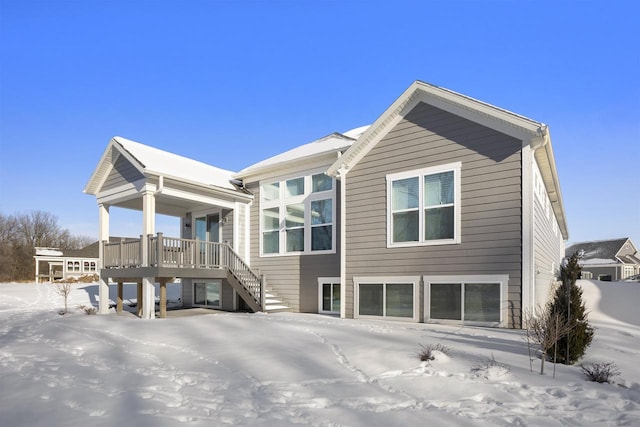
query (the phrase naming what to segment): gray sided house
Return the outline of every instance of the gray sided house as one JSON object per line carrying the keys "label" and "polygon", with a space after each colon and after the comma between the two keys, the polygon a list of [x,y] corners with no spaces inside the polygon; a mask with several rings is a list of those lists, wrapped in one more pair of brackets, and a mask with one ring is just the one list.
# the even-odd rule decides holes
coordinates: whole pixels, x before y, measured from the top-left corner
{"label": "gray sided house", "polygon": [[580,264],[582,268],[582,278],[612,281],[616,281],[628,279],[632,277],[640,275],[640,255],[633,243],[629,238],[583,242],[572,244],[566,248],[566,256],[571,256],[577,252],[581,255]]}
{"label": "gray sided house", "polygon": [[[161,302],[164,284],[176,277],[182,278],[184,305],[260,311],[286,310],[339,315],[348,318],[383,318],[408,321],[519,327],[523,311],[545,302],[556,279],[568,231],[548,128],[543,124],[446,89],[416,81],[369,126],[332,134],[233,173],[118,137],[113,138],[84,191],[98,200],[102,246],[101,295],[107,296],[109,280],[118,283],[119,292],[124,281],[138,282],[142,317],[153,318],[154,283],[160,283]],[[107,243],[110,206],[142,210],[143,222],[141,237],[126,244]],[[155,212],[181,218],[181,236],[165,236],[154,229]],[[101,313],[109,309],[101,297]]]}

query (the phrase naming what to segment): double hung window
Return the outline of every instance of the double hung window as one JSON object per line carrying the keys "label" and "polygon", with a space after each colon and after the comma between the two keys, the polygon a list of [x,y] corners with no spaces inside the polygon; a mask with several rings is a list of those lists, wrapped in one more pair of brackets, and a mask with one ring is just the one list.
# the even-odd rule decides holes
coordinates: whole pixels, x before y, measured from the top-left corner
{"label": "double hung window", "polygon": [[334,208],[335,192],[335,184],[333,178],[321,173],[276,180],[261,183],[261,255],[275,255],[321,253],[330,253],[335,252],[335,212]]}
{"label": "double hung window", "polygon": [[418,170],[387,175],[388,225],[388,247],[403,246],[460,243],[460,174],[461,162]]}

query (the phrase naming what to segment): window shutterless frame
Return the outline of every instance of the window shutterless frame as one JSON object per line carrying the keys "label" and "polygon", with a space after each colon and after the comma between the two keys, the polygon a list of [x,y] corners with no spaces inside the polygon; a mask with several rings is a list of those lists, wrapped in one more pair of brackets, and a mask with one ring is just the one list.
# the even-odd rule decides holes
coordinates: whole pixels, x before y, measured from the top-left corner
{"label": "window shutterless frame", "polygon": [[[373,318],[414,322],[419,322],[419,296],[420,276],[396,276],[374,277],[354,277],[355,295],[355,305],[354,309],[355,318]],[[411,310],[407,310],[408,294],[404,292],[411,286],[410,292]],[[408,315],[394,315],[402,313]]]}
{"label": "window shutterless frame", "polygon": [[336,252],[336,184],[334,179],[326,175],[322,169],[312,171],[304,175],[296,174],[260,181],[260,256],[264,257],[321,254],[331,254]]}
{"label": "window shutterless frame", "polygon": [[[456,244],[461,243],[461,162],[456,162],[441,165],[387,175],[387,248],[418,246]],[[448,229],[450,223],[452,227],[451,232],[433,229],[434,222]],[[446,237],[436,237],[439,235],[446,235]]]}
{"label": "window shutterless frame", "polygon": [[[508,309],[508,289],[509,275],[444,275],[442,276],[423,276],[424,296],[424,323],[460,324],[484,326],[494,326],[507,327]],[[491,285],[499,285],[499,294],[490,296],[491,301],[487,301],[487,311],[495,307],[494,297],[499,298],[498,307],[499,318],[491,321],[468,320],[465,315],[466,298],[469,298],[469,293],[464,290],[482,291],[481,285],[486,285],[486,289],[492,292]],[[444,316],[432,315],[432,298],[434,298],[434,286],[439,288],[441,298],[446,296],[450,311],[457,313],[449,318],[437,318]],[[446,288],[450,287],[448,294],[442,293]]]}

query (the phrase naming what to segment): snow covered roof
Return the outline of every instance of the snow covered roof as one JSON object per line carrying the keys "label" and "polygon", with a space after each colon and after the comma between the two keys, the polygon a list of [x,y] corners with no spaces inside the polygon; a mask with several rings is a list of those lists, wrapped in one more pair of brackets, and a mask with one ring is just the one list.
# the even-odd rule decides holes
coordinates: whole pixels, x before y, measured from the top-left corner
{"label": "snow covered roof", "polygon": [[621,258],[618,255],[623,246],[629,239],[627,238],[594,241],[573,243],[565,249],[565,255],[570,256],[579,251],[585,251],[580,261],[583,265],[606,264],[615,264],[624,261],[631,263],[636,263],[635,259],[638,259],[633,255],[626,255]]}
{"label": "snow covered roof", "polygon": [[252,165],[235,174],[235,178],[241,178],[258,173],[283,164],[338,151],[343,150],[351,146],[354,142],[369,126],[368,125],[352,129],[343,133],[336,132],[312,142],[297,147]]}
{"label": "snow covered roof", "polygon": [[38,256],[63,256],[63,252],[57,248],[37,247],[35,249],[35,255]]}
{"label": "snow covered roof", "polygon": [[132,156],[140,165],[142,169],[141,172],[177,178],[198,183],[212,185],[218,187],[233,190],[237,189],[230,182],[234,173],[235,172],[222,169],[188,158],[139,143],[122,137],[116,136],[112,140],[118,144]]}

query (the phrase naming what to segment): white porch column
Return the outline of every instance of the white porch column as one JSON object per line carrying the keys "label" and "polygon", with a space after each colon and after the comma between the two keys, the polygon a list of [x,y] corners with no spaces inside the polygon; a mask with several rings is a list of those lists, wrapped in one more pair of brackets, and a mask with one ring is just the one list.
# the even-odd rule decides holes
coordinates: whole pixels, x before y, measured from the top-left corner
{"label": "white porch column", "polygon": [[[148,236],[155,234],[155,196],[153,192],[146,190],[143,194],[143,214],[142,251],[142,266],[149,266],[149,251],[150,249],[148,245],[149,241]],[[143,306],[142,319],[151,319],[155,318],[155,277],[144,277],[142,280],[142,292]]]}
{"label": "white porch column", "polygon": [[151,277],[144,277],[142,280],[142,297],[143,301],[142,308],[142,319],[155,319],[155,278]]}
{"label": "white porch column", "polygon": [[98,283],[99,291],[99,314],[107,314],[109,306],[109,296],[108,277],[104,276],[101,271],[104,266],[104,247],[103,242],[109,240],[109,205],[102,204],[98,204],[99,214],[99,232],[98,236],[99,242],[99,258],[97,267],[100,278]]}
{"label": "white porch column", "polygon": [[35,283],[38,284],[39,282],[39,261],[36,256],[35,259]]}

